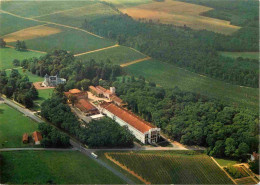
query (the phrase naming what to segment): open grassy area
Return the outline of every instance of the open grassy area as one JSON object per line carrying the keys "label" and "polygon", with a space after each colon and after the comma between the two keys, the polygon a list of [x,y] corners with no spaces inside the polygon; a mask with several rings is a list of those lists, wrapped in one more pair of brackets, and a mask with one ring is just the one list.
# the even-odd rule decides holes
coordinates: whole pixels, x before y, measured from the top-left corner
{"label": "open grassy area", "polygon": [[5,1],[1,2],[1,9],[21,16],[28,17],[42,16],[43,15],[53,13],[59,11],[63,11],[69,9],[81,7],[86,5],[89,4],[89,1],[63,1],[57,0],[55,1]]}
{"label": "open grassy area", "polygon": [[40,89],[42,90],[38,90],[39,94],[39,98],[35,101],[34,100],[35,103],[40,105],[42,102],[51,97],[52,94],[54,89]]}
{"label": "open grassy area", "polygon": [[143,152],[112,152],[107,153],[109,157],[117,161],[125,166],[129,169],[133,171],[147,181],[153,184],[232,184],[232,182],[226,175],[214,162],[210,157],[204,154],[199,153],[192,151],[160,151],[156,152],[147,151]]}
{"label": "open grassy area", "polygon": [[[0,36],[2,36],[19,30],[34,26],[36,26],[43,23],[39,23],[35,21],[29,20],[27,20],[13,16],[8,14],[2,13],[0,13]],[[1,7],[2,5],[3,1],[2,3],[1,1]]]}
{"label": "open grassy area", "polygon": [[259,97],[258,93],[258,89],[254,88],[242,87],[235,85],[228,84],[224,82],[206,77],[195,73],[193,73],[170,64],[164,63],[154,60],[145,61],[125,67],[130,74],[137,76],[141,75],[145,77],[148,81],[152,81],[159,85],[167,88],[171,88],[177,86],[183,90],[201,93],[202,94],[211,97],[224,100],[236,106],[240,106],[244,108],[248,108],[254,111],[258,111],[258,101]]}
{"label": "open grassy area", "polygon": [[12,63],[14,59],[17,59],[21,61],[24,59],[26,59],[34,57],[39,57],[43,55],[42,53],[35,52],[29,51],[21,52],[16,50],[12,48],[0,48],[0,70],[5,69],[9,69],[14,68],[13,63]]}
{"label": "open grassy area", "polygon": [[118,46],[120,47],[116,47],[100,51],[83,55],[82,55],[75,58],[84,61],[88,61],[92,59],[93,59],[98,62],[102,61],[105,62],[106,62],[108,58],[113,64],[122,64],[133,61],[138,59],[145,58],[146,56],[127,47],[123,46]]}
{"label": "open grassy area", "polygon": [[219,52],[224,56],[235,58],[241,57],[244,58],[254,59],[259,60],[259,52]]}
{"label": "open grassy area", "polygon": [[37,130],[38,126],[37,123],[22,114],[21,113],[5,104],[0,104],[0,148],[4,148],[23,147],[28,147],[28,145],[22,143],[22,137],[24,133],[31,133],[36,130]]}
{"label": "open grassy area", "polygon": [[49,184],[47,183],[56,184],[121,184],[125,183],[120,178],[116,176],[111,172],[101,166],[92,159],[76,151],[68,152],[40,151],[17,151],[15,152],[2,152],[1,154],[3,159],[1,183],[10,184]]}
{"label": "open grassy area", "polygon": [[[27,75],[29,79],[30,82],[38,82],[43,81],[44,78],[33,74],[27,70],[23,70],[22,68],[19,68],[17,69],[20,74],[23,75]],[[9,75],[11,72],[11,70],[6,70],[7,75]]]}
{"label": "open grassy area", "polygon": [[110,7],[104,4],[99,2],[89,1],[89,4],[76,9],[72,9],[58,13],[39,17],[37,17],[37,20],[40,20],[53,22],[81,28],[85,20],[89,21],[92,20],[104,17],[114,15],[119,13],[115,11]]}
{"label": "open grassy area", "polygon": [[[115,42],[104,39],[99,38],[82,31],[69,28],[59,27],[61,26],[48,25],[48,27],[56,28],[62,30],[62,32],[55,34],[50,35],[43,37],[34,38],[34,39],[25,40],[26,44],[29,49],[32,49],[40,51],[50,52],[56,49],[63,49],[73,53],[76,54],[84,52],[98,49],[110,46],[115,44]],[[14,46],[15,42],[8,43]]]}
{"label": "open grassy area", "polygon": [[228,166],[229,164],[234,165],[240,163],[238,161],[226,159],[216,158],[214,158],[220,166]]}
{"label": "open grassy area", "polygon": [[144,18],[145,19],[150,20],[150,19],[156,22],[159,20],[160,23],[177,25],[178,26],[183,26],[185,25],[193,29],[201,30],[204,29],[224,34],[231,34],[241,28],[239,26],[231,25],[229,21],[208,17],[202,16],[202,13],[207,11],[212,10],[212,8],[205,6],[198,5],[189,3],[171,0],[165,0],[162,2],[152,1],[152,2],[131,7],[124,7],[120,8],[120,12],[121,11],[136,19]]}

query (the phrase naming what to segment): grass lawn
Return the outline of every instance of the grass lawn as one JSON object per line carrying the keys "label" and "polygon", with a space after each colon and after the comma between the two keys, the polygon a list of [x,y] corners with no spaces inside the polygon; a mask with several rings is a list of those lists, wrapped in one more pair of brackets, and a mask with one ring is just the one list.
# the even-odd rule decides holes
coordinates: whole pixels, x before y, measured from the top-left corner
{"label": "grass lawn", "polygon": [[12,63],[14,59],[17,59],[21,61],[24,59],[26,59],[34,57],[39,57],[43,55],[45,55],[44,54],[36,52],[28,51],[22,52],[14,50],[16,49],[10,48],[0,48],[0,70],[5,69],[15,68],[16,67],[12,65],[14,64]]}
{"label": "grass lawn", "polygon": [[[33,74],[29,71],[28,70],[24,70],[21,68],[19,68],[17,69],[20,74],[23,75],[27,75],[29,79],[30,82],[39,82],[44,80],[44,78]],[[6,70],[7,75],[9,75],[11,72],[11,70]]]}
{"label": "grass lawn", "polygon": [[219,52],[224,56],[235,58],[241,57],[244,58],[254,59],[259,60],[259,53],[257,52]]}
{"label": "grass lawn", "polygon": [[177,86],[181,89],[187,91],[197,92],[207,96],[215,98],[224,100],[236,106],[240,106],[246,108],[256,111],[258,110],[258,101],[259,97],[257,88],[241,87],[237,85],[233,85],[201,75],[194,73],[188,71],[177,67],[171,64],[164,63],[154,60],[143,61],[145,62],[136,63],[125,68],[131,74],[137,76],[141,75],[145,77],[148,81],[152,81],[166,88],[171,88]]}
{"label": "grass lawn", "polygon": [[204,154],[198,152],[190,151],[141,151],[137,152],[109,152],[108,156],[112,157],[115,160],[124,165],[129,169],[133,171],[147,181],[153,184],[232,184],[232,182],[226,175],[214,162],[210,157]]}
{"label": "grass lawn", "polygon": [[92,159],[76,151],[66,152],[42,151],[18,151],[14,152],[2,152],[1,154],[3,159],[2,174],[2,183],[9,184],[45,184],[49,183],[56,184],[121,184],[125,183],[120,178],[116,176],[105,168],[101,166]]}
{"label": "grass lawn", "polygon": [[40,104],[47,99],[50,98],[54,89],[40,89],[42,90],[38,90],[39,94],[39,98],[35,101],[33,101],[37,104]]}
{"label": "grass lawn", "polygon": [[104,4],[99,2],[89,1],[88,5],[87,5],[80,7],[82,8],[69,10],[55,14],[52,14],[44,16],[38,17],[37,20],[41,20],[46,21],[53,22],[57,23],[81,28],[83,23],[85,20],[89,21],[100,18],[114,15],[119,14],[110,7]]}
{"label": "grass lawn", "polygon": [[28,145],[22,143],[22,137],[24,133],[31,133],[36,130],[37,130],[38,126],[38,124],[29,118],[25,116],[21,113],[5,104],[0,104],[0,148],[24,147],[28,147]]}
{"label": "grass lawn", "polygon": [[92,59],[93,59],[98,62],[102,61],[106,62],[108,58],[113,64],[121,64],[133,61],[139,59],[145,58],[146,56],[127,47],[123,46],[118,46],[120,47],[116,47],[100,51],[83,55],[82,55],[75,58],[84,61],[88,61]]}
{"label": "grass lawn", "polygon": [[[56,49],[63,49],[71,52],[75,54],[81,53],[106,47],[111,46],[115,44],[115,42],[109,40],[96,37],[85,32],[69,28],[59,27],[61,26],[48,25],[48,27],[50,27],[57,28],[62,30],[62,32],[55,34],[50,35],[43,37],[34,38],[34,39],[25,40],[26,44],[29,49],[32,49],[40,51],[50,52]],[[15,46],[15,42],[10,42],[12,43],[7,43],[9,44]]]}
{"label": "grass lawn", "polygon": [[238,161],[226,159],[216,158],[214,158],[218,163],[220,166],[227,166],[229,164],[234,165],[240,163]]}
{"label": "grass lawn", "polygon": [[7,1],[1,2],[1,9],[19,15],[26,17],[32,17],[39,16],[65,10],[80,7],[89,4],[89,2],[87,1],[63,1],[58,0],[54,1]]}
{"label": "grass lawn", "polygon": [[[29,20],[24,20],[26,19],[16,17],[8,14],[2,13],[0,13],[0,28],[1,26],[0,32],[0,36],[1,36],[24,29],[29,27],[36,26],[43,23],[39,23],[35,21]],[[3,3],[4,2],[1,2],[1,7]]]}

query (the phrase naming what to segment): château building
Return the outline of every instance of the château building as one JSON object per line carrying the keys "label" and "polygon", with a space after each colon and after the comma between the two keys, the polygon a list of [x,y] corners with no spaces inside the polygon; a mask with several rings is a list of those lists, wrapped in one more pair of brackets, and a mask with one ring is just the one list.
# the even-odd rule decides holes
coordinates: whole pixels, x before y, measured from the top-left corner
{"label": "ch\u00e2teau building", "polygon": [[66,79],[62,78],[60,78],[56,75],[57,76],[49,76],[47,73],[44,77],[44,83],[43,81],[42,86],[49,87],[56,87],[57,85],[66,83]]}

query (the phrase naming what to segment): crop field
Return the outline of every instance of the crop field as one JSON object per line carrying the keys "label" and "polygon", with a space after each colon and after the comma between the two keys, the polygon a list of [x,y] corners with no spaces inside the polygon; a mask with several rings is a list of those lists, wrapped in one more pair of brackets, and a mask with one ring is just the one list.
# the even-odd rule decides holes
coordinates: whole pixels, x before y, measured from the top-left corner
{"label": "crop field", "polygon": [[28,145],[23,144],[22,141],[22,137],[24,133],[31,133],[36,130],[37,130],[38,126],[37,123],[22,114],[21,113],[5,104],[0,104],[0,148],[5,148],[24,147],[28,147]]}
{"label": "crop field", "polygon": [[[36,50],[41,51],[48,52],[52,51],[56,49],[63,49],[73,53],[76,54],[84,52],[98,49],[110,46],[115,44],[115,42],[104,39],[99,38],[82,31],[69,28],[65,28],[60,26],[48,25],[49,28],[57,29],[61,29],[63,31],[62,32],[55,34],[50,35],[43,37],[34,38],[34,39],[25,40],[27,47],[27,48]],[[11,42],[10,45],[14,46],[16,42]]]}
{"label": "crop field", "polygon": [[104,17],[113,15],[118,14],[118,13],[108,6],[98,2],[89,2],[89,4],[85,6],[79,7],[81,8],[71,9],[62,12],[43,16],[37,17],[37,20],[49,21],[52,22],[71,26],[78,27],[82,27],[82,23],[86,20],[88,21]]}
{"label": "crop field", "polygon": [[206,12],[213,9],[208,7],[199,5],[171,0],[166,0],[163,2],[153,2],[132,7],[120,8],[120,12],[121,11],[136,19],[144,18],[148,20],[151,19],[157,22],[158,21],[162,23],[169,24],[173,24],[179,26],[183,26],[185,25],[194,29],[207,29],[207,30],[225,34],[231,34],[241,28],[235,25],[231,25],[229,21],[222,20],[203,16],[202,17],[201,13]]}
{"label": "crop field", "polygon": [[254,59],[259,60],[259,52],[219,52],[224,56],[235,58],[241,57],[244,58]]}
{"label": "crop field", "polygon": [[17,59],[21,61],[21,60],[34,57],[39,57],[43,55],[44,54],[36,52],[28,51],[24,52],[16,51],[15,49],[11,48],[0,48],[0,70],[3,69],[9,69],[14,68],[13,63],[12,63],[14,59]]}
{"label": "crop field", "polygon": [[214,158],[217,162],[219,165],[223,167],[224,166],[228,166],[230,163],[230,165],[234,165],[240,163],[237,161],[228,159]]}
{"label": "crop field", "polygon": [[21,16],[28,17],[35,17],[53,13],[59,11],[64,11],[64,10],[76,8],[84,6],[89,4],[89,1],[62,1],[59,0],[55,1],[7,1],[1,2],[1,9]]}
{"label": "crop field", "polygon": [[2,178],[0,178],[3,184],[123,184],[126,183],[105,168],[101,166],[92,159],[76,151],[59,152],[51,151],[13,151],[11,152],[2,152],[3,164],[0,168],[2,169]]}
{"label": "crop field", "polygon": [[13,16],[8,14],[2,13],[0,13],[0,28],[1,26],[0,32],[0,36],[3,36],[10,33],[30,27],[39,25],[40,23],[31,20],[27,20]]}
{"label": "crop field", "polygon": [[141,75],[145,77],[148,81],[152,81],[166,88],[171,88],[177,86],[181,89],[187,91],[197,92],[213,98],[223,99],[230,103],[234,104],[236,106],[246,107],[257,112],[258,108],[258,101],[259,97],[257,88],[240,87],[240,86],[230,84],[201,75],[194,73],[188,71],[177,67],[171,64],[164,63],[154,60],[149,60],[142,62],[125,67],[129,73],[137,76]]}
{"label": "crop field", "polygon": [[123,8],[135,6],[139,5],[153,2],[153,0],[130,0],[132,1],[126,0],[103,0],[109,3],[111,3],[115,5],[115,6],[119,8]]}
{"label": "crop field", "polygon": [[14,32],[3,37],[6,42],[15,42],[18,40],[25,40],[32,39],[40,37],[45,37],[49,35],[56,34],[62,31],[58,28],[49,27],[45,25],[37,25],[39,26],[32,27],[15,32]]}
{"label": "crop field", "polygon": [[98,62],[102,62],[100,61],[106,62],[108,58],[113,64],[122,64],[133,61],[139,59],[145,58],[146,56],[136,51],[124,46],[119,46],[117,47],[116,47],[100,51],[83,55],[77,57],[75,58],[84,61],[88,61],[92,59],[93,59]]}
{"label": "crop field", "polygon": [[115,160],[129,169],[147,181],[153,184],[232,184],[232,182],[220,168],[215,164],[211,158],[206,155],[198,153],[191,153],[187,152],[175,151],[170,152],[164,151],[166,152],[137,152],[133,153],[123,152],[115,152],[107,153],[108,156]]}

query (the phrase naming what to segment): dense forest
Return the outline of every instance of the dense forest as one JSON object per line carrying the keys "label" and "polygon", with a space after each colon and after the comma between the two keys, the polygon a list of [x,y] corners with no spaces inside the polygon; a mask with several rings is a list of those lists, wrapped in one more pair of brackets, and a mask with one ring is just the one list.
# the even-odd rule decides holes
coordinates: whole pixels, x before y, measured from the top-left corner
{"label": "dense forest", "polygon": [[81,142],[91,147],[129,147],[133,146],[133,142],[134,136],[129,132],[128,128],[119,126],[115,121],[109,118],[105,118],[97,121],[92,121],[88,124],[79,122],[75,115],[71,111],[69,106],[65,104],[67,99],[59,96],[64,93],[61,90],[61,92],[54,94],[52,98],[48,99],[42,103],[41,108],[41,116],[63,130],[74,136]]}
{"label": "dense forest", "polygon": [[62,50],[56,50],[40,58],[36,58],[26,59],[20,62],[21,66],[26,69],[35,74],[42,77],[46,74],[50,75],[54,75],[58,74],[61,78],[62,77],[68,80],[64,88],[67,92],[70,89],[77,88],[86,90],[90,84],[97,85],[100,79],[107,80],[115,80],[116,77],[122,74],[122,70],[120,66],[111,64],[109,61],[105,63],[98,63],[93,60],[87,61],[81,61],[75,60],[74,56],[66,51]]}
{"label": "dense forest", "polygon": [[258,119],[257,114],[245,109],[241,110],[228,105],[218,100],[208,98],[199,94],[182,91],[176,87],[176,88],[166,90],[160,87],[156,87],[154,83],[147,84],[142,76],[137,79],[133,77],[131,79],[118,81],[113,83],[117,90],[117,94],[125,101],[128,103],[128,108],[141,116],[146,120],[154,124],[159,127],[173,139],[187,145],[198,145],[208,147],[208,154],[217,157],[225,157],[239,159],[245,159],[247,154],[258,150]]}
{"label": "dense forest", "polygon": [[12,69],[10,74],[8,77],[4,70],[0,71],[0,93],[5,94],[8,98],[12,98],[16,101],[24,105],[28,108],[32,108],[34,105],[33,100],[37,99],[38,97],[38,92],[29,80],[28,76],[24,75],[21,75],[16,69]]}
{"label": "dense forest", "polygon": [[258,87],[258,75],[259,73],[257,60],[240,58],[239,59],[235,59],[222,56],[218,53],[219,50],[226,51],[258,51],[258,32],[250,32],[244,31],[246,35],[239,37],[235,36],[244,30],[242,30],[230,36],[228,36],[204,30],[196,31],[185,26],[183,27],[178,27],[171,25],[166,25],[155,23],[151,21],[145,22],[135,20],[125,14],[120,14],[93,20],[94,21],[86,21],[81,25],[85,29],[106,37],[110,39],[117,40],[119,44],[132,47],[152,57],[162,61],[174,64],[194,72],[202,74],[231,83],[251,87]]}

